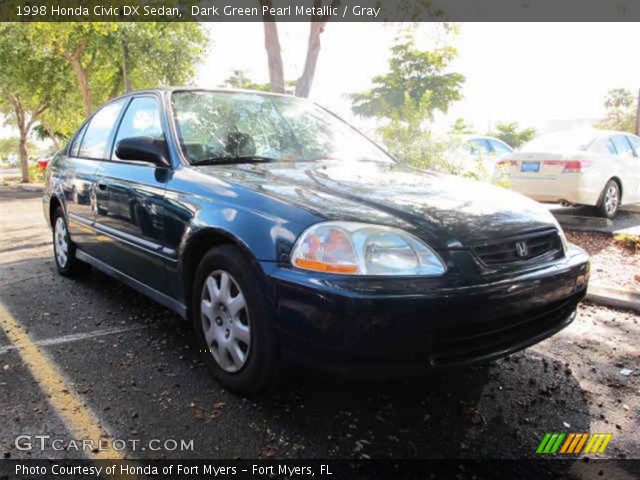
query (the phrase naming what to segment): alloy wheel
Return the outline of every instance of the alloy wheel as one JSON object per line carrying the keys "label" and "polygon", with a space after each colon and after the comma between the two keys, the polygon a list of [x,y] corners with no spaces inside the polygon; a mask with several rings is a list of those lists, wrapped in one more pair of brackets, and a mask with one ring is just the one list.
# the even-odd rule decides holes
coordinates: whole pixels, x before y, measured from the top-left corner
{"label": "alloy wheel", "polygon": [[60,268],[65,268],[68,262],[69,256],[69,247],[67,229],[66,224],[63,218],[59,216],[56,220],[54,235],[54,247],[56,260]]}
{"label": "alloy wheel", "polygon": [[248,311],[244,294],[234,277],[228,272],[224,270],[215,270],[207,278],[202,288],[200,309],[202,329],[206,343],[210,353],[220,368],[227,372],[234,373],[242,369],[249,357],[251,341],[251,331]]}
{"label": "alloy wheel", "polygon": [[605,209],[608,215],[613,215],[616,211],[618,207],[619,199],[618,189],[616,185],[610,184],[605,193],[605,199],[604,203],[605,205]]}

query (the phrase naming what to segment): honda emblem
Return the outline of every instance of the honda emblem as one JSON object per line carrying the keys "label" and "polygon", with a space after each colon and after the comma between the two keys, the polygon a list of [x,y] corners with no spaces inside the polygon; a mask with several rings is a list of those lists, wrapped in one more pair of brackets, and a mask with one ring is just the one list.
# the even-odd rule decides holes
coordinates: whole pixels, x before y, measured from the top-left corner
{"label": "honda emblem", "polygon": [[515,247],[516,245],[516,253],[518,257],[526,257],[528,254],[528,247],[525,241],[517,241]]}

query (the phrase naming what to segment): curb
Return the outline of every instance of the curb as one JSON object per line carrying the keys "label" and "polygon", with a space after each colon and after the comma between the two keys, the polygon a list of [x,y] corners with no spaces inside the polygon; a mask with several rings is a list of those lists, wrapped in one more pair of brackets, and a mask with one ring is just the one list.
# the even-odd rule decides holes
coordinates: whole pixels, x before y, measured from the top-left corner
{"label": "curb", "polygon": [[612,288],[600,286],[589,286],[585,300],[601,305],[634,311],[640,314],[640,293]]}

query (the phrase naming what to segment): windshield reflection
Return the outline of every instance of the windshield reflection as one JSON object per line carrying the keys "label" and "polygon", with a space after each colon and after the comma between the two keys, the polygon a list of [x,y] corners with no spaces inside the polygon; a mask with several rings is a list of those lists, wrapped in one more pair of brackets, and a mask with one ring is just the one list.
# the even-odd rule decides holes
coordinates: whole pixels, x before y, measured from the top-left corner
{"label": "windshield reflection", "polygon": [[325,160],[354,161],[368,161],[393,163],[392,159],[373,143],[350,126],[328,112],[308,101],[291,97],[245,92],[182,91],[172,93],[174,117],[181,147],[185,157],[192,165],[224,163],[234,159],[238,163],[273,161],[302,162]]}

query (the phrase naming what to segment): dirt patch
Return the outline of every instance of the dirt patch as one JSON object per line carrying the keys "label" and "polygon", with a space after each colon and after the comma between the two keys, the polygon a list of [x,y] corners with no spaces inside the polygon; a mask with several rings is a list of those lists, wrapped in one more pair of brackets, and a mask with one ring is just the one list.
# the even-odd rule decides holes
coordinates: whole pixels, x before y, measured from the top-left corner
{"label": "dirt patch", "polygon": [[640,252],[635,252],[616,243],[611,235],[603,233],[589,232],[573,232],[565,232],[569,241],[578,245],[586,250],[591,257],[591,281],[599,285],[640,292],[640,282],[636,278],[640,278]]}

